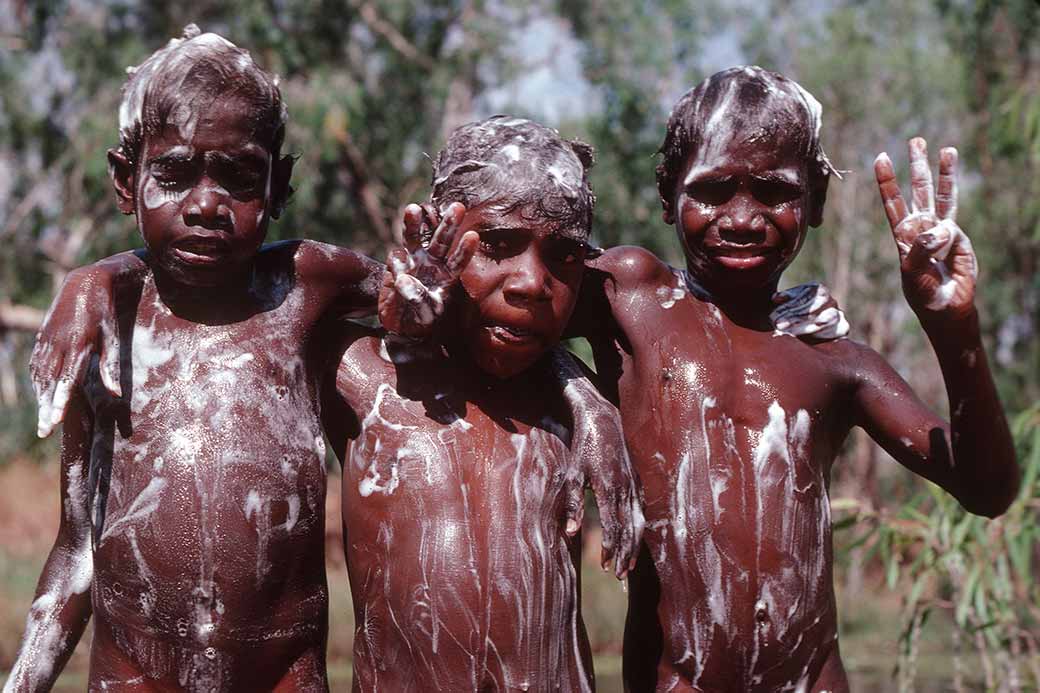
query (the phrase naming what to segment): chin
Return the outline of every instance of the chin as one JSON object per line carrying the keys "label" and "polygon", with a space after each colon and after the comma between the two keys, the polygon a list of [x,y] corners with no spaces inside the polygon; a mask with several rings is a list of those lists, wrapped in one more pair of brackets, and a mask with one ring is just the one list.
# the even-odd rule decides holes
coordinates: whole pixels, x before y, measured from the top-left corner
{"label": "chin", "polygon": [[521,352],[515,349],[490,348],[486,345],[479,345],[473,352],[473,360],[482,371],[499,379],[508,379],[523,373],[534,365],[544,353],[544,349],[533,351],[528,349]]}
{"label": "chin", "polygon": [[185,263],[166,254],[160,264],[167,276],[178,284],[194,288],[207,288],[218,287],[227,283],[231,277],[237,276],[239,268],[232,263],[216,263],[204,266],[197,266]]}
{"label": "chin", "polygon": [[717,294],[721,291],[740,289],[745,290],[753,290],[773,286],[779,279],[787,265],[778,266],[775,262],[769,262],[756,267],[740,268],[729,267],[715,263],[711,264],[710,269],[701,276],[694,272],[693,277],[707,289]]}

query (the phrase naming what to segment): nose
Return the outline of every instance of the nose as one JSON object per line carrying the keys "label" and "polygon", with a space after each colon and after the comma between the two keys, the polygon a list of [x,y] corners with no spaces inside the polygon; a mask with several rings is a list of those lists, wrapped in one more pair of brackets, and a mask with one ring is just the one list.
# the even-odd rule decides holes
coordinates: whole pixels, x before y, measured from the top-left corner
{"label": "nose", "polygon": [[199,184],[192,193],[183,214],[185,224],[189,226],[198,226],[212,230],[222,230],[230,232],[233,226],[228,202],[229,194],[219,185],[203,180]]}
{"label": "nose", "polygon": [[550,286],[550,275],[545,266],[532,247],[514,258],[514,268],[507,278],[503,290],[506,302],[513,305],[522,306],[548,301],[552,294]]}
{"label": "nose", "polygon": [[767,222],[762,207],[750,194],[742,190],[733,196],[718,219],[717,225],[723,240],[736,243],[754,243],[759,242],[763,239],[766,232]]}

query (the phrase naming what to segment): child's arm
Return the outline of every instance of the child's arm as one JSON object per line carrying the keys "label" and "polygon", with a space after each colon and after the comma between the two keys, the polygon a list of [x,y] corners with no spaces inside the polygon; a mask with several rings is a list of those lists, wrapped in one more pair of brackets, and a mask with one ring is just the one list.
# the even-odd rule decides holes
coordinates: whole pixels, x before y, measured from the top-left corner
{"label": "child's arm", "polygon": [[91,354],[96,351],[100,357],[99,366],[102,384],[116,397],[120,396],[119,349],[115,304],[117,292],[127,287],[139,287],[149,268],[138,251],[127,251],[69,272],[53,301],[36,339],[30,362],[31,379],[38,401],[38,436],[45,437],[63,420],[71,393],[78,385],[82,385]]}
{"label": "child's arm", "polygon": [[616,578],[623,579],[634,566],[644,527],[644,520],[638,489],[636,474],[628,455],[618,410],[597,391],[587,375],[564,347],[559,346],[551,354],[554,373],[562,388],[562,394],[572,415],[574,430],[571,450],[580,463],[575,469],[577,483],[572,483],[567,505],[567,533],[574,536],[580,528],[583,514],[585,482],[592,486],[603,529],[601,564],[606,571],[612,566]]}
{"label": "child's arm", "polygon": [[90,587],[93,574],[89,512],[89,471],[92,422],[81,391],[78,387],[71,396],[62,441],[61,464],[61,520],[57,536],[39,580],[34,601],[30,609],[21,646],[4,691],[49,691],[75,647],[91,615]]}
{"label": "child's arm", "polygon": [[896,183],[891,161],[882,153],[874,165],[882,198],[899,253],[904,294],[919,319],[937,355],[947,389],[953,421],[949,425],[929,411],[886,363],[874,354],[862,362],[857,397],[861,425],[897,460],[951,492],[968,511],[993,517],[1005,511],[1018,491],[1019,477],[1012,439],[995,389],[980,336],[978,317],[974,304],[977,264],[969,239],[954,221],[956,209],[956,149],[942,149],[937,192],[933,188],[924,139],[916,138],[910,142],[912,211],[909,215]]}
{"label": "child's arm", "polygon": [[384,268],[375,260],[350,249],[320,242],[304,240],[291,242],[300,243],[294,259],[296,273],[306,284],[308,290],[317,294],[323,302],[322,314],[329,317],[364,317],[373,315],[376,311],[379,288]]}

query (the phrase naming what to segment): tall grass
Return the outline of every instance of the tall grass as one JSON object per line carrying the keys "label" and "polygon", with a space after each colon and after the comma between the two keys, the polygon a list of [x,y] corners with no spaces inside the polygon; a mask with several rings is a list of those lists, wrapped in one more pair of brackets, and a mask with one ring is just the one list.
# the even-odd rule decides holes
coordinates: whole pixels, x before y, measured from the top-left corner
{"label": "tall grass", "polygon": [[1014,503],[1002,517],[992,520],[965,512],[954,498],[931,483],[895,513],[865,511],[859,503],[845,499],[835,500],[836,529],[849,529],[852,535],[844,550],[864,545],[868,557],[880,560],[888,588],[904,590],[897,676],[900,691],[914,690],[922,627],[935,614],[945,612],[953,658],[951,676],[954,690],[1020,691],[1040,688],[1040,587],[1035,579],[1040,561],[1040,402],[1015,418],[1012,424],[1022,475],[1022,486]]}

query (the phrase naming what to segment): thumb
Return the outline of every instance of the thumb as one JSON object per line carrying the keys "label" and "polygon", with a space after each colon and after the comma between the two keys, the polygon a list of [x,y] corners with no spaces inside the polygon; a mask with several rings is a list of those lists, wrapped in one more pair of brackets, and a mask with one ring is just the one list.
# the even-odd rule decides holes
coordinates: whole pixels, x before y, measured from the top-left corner
{"label": "thumb", "polygon": [[110,394],[117,398],[122,396],[120,381],[120,352],[117,333],[112,324],[105,324],[100,338],[99,373],[103,385]]}
{"label": "thumb", "polygon": [[945,258],[947,248],[953,239],[950,229],[943,225],[938,225],[919,234],[911,246],[904,263],[904,269],[909,272],[918,273],[926,271],[931,265],[931,260],[935,258],[941,261]]}
{"label": "thumb", "polygon": [[577,480],[572,480],[570,483],[566,493],[565,504],[565,531],[568,536],[575,536],[580,530],[583,522],[584,510],[584,485]]}

